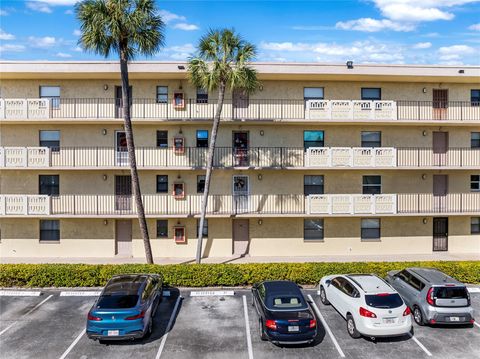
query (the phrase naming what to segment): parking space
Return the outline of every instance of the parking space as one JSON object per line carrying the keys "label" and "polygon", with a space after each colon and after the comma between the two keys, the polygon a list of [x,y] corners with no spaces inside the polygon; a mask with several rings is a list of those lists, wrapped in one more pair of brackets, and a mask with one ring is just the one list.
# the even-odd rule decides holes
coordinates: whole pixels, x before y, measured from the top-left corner
{"label": "parking space", "polygon": [[[222,293],[216,295],[206,291],[191,297],[192,290],[178,290],[172,289],[169,296],[164,297],[154,319],[154,331],[150,337],[142,340],[102,343],[89,340],[84,333],[86,316],[96,296],[61,296],[59,291],[43,292],[40,296],[30,297],[0,296],[0,358],[16,358],[76,358],[80,359],[101,358],[180,358],[243,358],[247,359],[278,358],[387,358],[391,359],[400,358],[431,358],[480,358],[480,327],[424,327],[414,326],[414,339],[409,336],[400,338],[371,340],[365,338],[353,339],[347,334],[345,321],[332,307],[321,304],[315,290],[305,290],[312,298],[317,308],[318,337],[312,345],[284,347],[261,341],[257,312],[251,304],[252,299],[250,290],[238,290],[233,293]],[[471,295],[478,320],[480,313],[480,293]]]}

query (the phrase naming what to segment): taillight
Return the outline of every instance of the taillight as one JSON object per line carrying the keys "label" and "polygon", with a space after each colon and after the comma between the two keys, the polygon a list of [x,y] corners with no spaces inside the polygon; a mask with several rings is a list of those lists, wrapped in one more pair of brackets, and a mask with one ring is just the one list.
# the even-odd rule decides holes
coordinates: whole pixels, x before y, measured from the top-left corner
{"label": "taillight", "polygon": [[277,330],[277,325],[275,321],[276,320],[271,320],[269,319],[265,321],[265,325],[268,329],[273,330]]}
{"label": "taillight", "polygon": [[137,315],[124,318],[126,319],[124,320],[135,320],[139,319],[144,318],[145,314],[145,312],[143,311]]}
{"label": "taillight", "polygon": [[473,324],[475,323],[475,320],[474,319],[470,319],[470,323]]}
{"label": "taillight", "polygon": [[377,318],[376,314],[362,307],[360,307],[359,312],[361,316],[366,317],[373,318]]}
{"label": "taillight", "polygon": [[316,326],[316,321],[315,319],[311,319],[309,324],[309,328],[315,328]]}
{"label": "taillight", "polygon": [[428,291],[426,297],[427,303],[433,306],[435,305],[434,299],[433,296],[433,292],[434,288],[432,286]]}
{"label": "taillight", "polygon": [[88,315],[88,320],[95,321],[101,321],[102,319],[102,318],[94,316],[90,313]]}
{"label": "taillight", "polygon": [[403,316],[407,316],[411,314],[411,311],[409,307],[407,306],[404,312],[403,311]]}

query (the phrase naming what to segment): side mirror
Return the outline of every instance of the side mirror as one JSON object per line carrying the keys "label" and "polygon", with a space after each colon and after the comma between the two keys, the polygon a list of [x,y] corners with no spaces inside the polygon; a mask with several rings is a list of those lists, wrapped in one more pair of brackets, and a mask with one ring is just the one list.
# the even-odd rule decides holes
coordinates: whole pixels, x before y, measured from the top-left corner
{"label": "side mirror", "polygon": [[331,280],[326,280],[325,283],[328,287],[331,283]]}

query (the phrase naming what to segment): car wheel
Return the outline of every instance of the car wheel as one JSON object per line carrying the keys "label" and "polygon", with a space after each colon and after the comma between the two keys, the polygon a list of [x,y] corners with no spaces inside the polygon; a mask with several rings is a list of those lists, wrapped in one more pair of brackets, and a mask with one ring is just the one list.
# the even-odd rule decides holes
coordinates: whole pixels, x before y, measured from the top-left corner
{"label": "car wheel", "polygon": [[355,323],[353,317],[350,315],[348,315],[347,318],[347,329],[348,333],[352,338],[357,339],[361,337],[361,334],[357,331]]}
{"label": "car wheel", "polygon": [[260,339],[263,341],[266,341],[267,340],[267,336],[266,336],[262,322],[261,318],[259,321],[259,322]]}
{"label": "car wheel", "polygon": [[327,298],[325,290],[323,286],[321,286],[320,289],[320,299],[322,303],[322,304],[327,305],[331,304],[330,303]]}
{"label": "car wheel", "polygon": [[413,309],[413,316],[415,321],[417,325],[422,326],[426,323],[424,323],[423,315],[419,307],[417,306],[416,305]]}

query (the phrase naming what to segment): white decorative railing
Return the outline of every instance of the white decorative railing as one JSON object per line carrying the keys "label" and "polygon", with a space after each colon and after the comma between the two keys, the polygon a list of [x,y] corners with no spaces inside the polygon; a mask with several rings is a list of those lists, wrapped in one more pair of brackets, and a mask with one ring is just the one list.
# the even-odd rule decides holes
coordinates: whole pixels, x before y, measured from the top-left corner
{"label": "white decorative railing", "polygon": [[391,194],[368,195],[346,194],[325,194],[323,195],[309,195],[307,201],[307,206],[306,210],[307,214],[328,214],[332,215],[339,214],[395,214],[397,211],[397,194]]}
{"label": "white decorative railing", "polygon": [[306,104],[306,111],[305,118],[311,120],[362,120],[366,121],[375,120],[397,120],[397,106],[395,101],[389,101],[341,100],[308,100]]}
{"label": "white decorative railing", "polygon": [[50,215],[50,197],[46,195],[0,195],[0,215]]}
{"label": "white decorative railing", "polygon": [[44,99],[39,98],[35,99],[0,99],[0,119],[6,118],[11,119],[24,119],[28,118],[35,119],[41,119],[50,118],[50,99]]}
{"label": "white decorative railing", "polygon": [[47,147],[0,147],[0,167],[50,167],[50,149]]}
{"label": "white decorative railing", "polygon": [[312,147],[307,149],[306,153],[305,164],[306,167],[396,167],[397,163],[396,154],[396,149],[394,148],[381,147],[375,148],[356,148],[344,147],[320,148]]}

